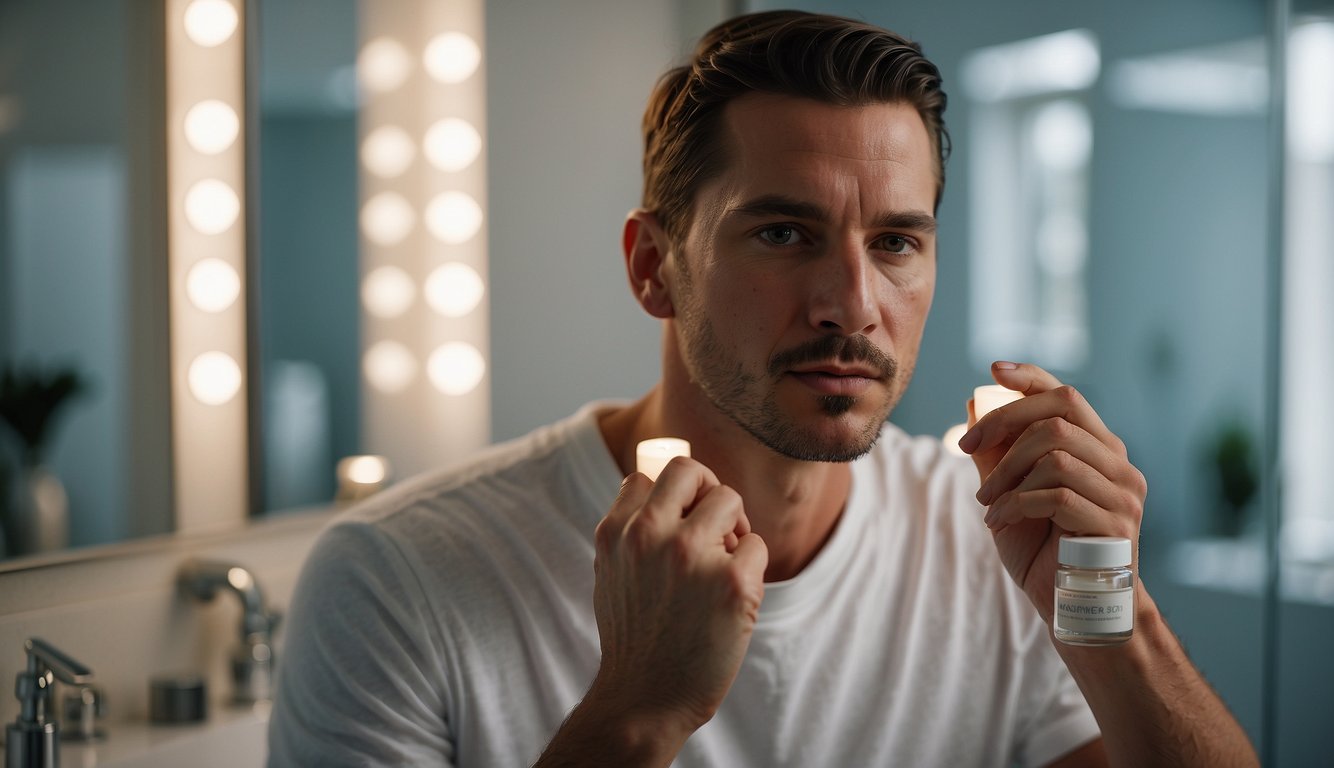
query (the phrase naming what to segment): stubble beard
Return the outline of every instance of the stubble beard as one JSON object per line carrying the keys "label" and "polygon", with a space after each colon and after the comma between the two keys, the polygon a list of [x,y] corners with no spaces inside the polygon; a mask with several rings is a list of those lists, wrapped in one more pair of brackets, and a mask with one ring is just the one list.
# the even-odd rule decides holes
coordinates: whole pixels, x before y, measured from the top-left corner
{"label": "stubble beard", "polygon": [[[821,435],[821,426],[804,427],[786,414],[778,404],[774,387],[766,385],[777,380],[789,366],[806,361],[842,360],[871,362],[882,371],[884,385],[892,390],[899,373],[897,363],[875,347],[863,336],[824,336],[774,356],[763,378],[747,370],[741,362],[724,348],[710,320],[698,311],[693,301],[686,300],[679,319],[681,344],[692,380],[713,406],[771,450],[791,459],[821,462],[850,462],[868,453],[874,446],[897,399],[889,396],[874,416],[851,439]],[[846,416],[860,403],[860,397],[844,395],[824,395],[818,399],[819,410],[831,420]]]}

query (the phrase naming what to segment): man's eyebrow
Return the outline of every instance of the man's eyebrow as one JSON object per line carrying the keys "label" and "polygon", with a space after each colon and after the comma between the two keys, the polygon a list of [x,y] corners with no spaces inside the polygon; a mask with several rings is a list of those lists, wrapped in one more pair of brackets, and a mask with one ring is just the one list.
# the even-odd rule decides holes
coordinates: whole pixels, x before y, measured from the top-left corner
{"label": "man's eyebrow", "polygon": [[[814,204],[779,195],[769,195],[756,198],[731,208],[728,213],[757,217],[778,216],[826,223],[829,218],[822,208]],[[935,217],[926,211],[909,211],[888,212],[875,221],[875,227],[890,229],[904,229],[929,234],[936,232],[937,224]]]}

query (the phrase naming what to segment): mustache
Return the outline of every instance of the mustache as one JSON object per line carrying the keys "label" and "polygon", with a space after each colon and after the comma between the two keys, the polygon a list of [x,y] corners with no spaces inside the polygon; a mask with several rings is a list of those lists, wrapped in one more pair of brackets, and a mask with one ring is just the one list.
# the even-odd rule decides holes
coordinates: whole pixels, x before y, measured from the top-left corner
{"label": "mustache", "polygon": [[862,334],[851,336],[822,336],[778,353],[771,359],[768,368],[770,374],[776,376],[789,369],[807,363],[817,363],[834,360],[846,363],[865,363],[879,371],[883,379],[890,380],[896,376],[898,366],[895,360],[877,347]]}

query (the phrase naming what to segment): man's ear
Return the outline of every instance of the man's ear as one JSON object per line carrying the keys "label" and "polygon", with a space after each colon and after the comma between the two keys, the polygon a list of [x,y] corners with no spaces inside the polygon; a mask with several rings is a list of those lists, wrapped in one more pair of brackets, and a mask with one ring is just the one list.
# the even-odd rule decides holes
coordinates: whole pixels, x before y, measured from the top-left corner
{"label": "man's ear", "polygon": [[668,238],[656,215],[643,209],[637,209],[630,212],[624,225],[622,242],[627,274],[631,289],[636,299],[651,316],[662,319],[674,317],[675,311],[668,279],[670,246]]}

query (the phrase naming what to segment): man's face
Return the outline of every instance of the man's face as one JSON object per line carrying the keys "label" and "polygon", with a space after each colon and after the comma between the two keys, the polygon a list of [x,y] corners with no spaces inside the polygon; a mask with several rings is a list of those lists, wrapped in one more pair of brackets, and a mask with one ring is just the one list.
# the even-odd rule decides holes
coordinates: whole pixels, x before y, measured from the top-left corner
{"label": "man's face", "polygon": [[900,103],[842,107],[794,97],[751,93],[726,107],[721,134],[726,144],[726,168],[698,191],[683,246],[675,252],[673,297],[679,342],[689,377],[708,401],[770,448],[794,459],[844,462],[868,452],[911,378],[935,282],[934,157],[925,127],[913,107]]}

